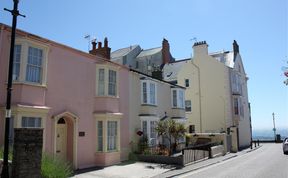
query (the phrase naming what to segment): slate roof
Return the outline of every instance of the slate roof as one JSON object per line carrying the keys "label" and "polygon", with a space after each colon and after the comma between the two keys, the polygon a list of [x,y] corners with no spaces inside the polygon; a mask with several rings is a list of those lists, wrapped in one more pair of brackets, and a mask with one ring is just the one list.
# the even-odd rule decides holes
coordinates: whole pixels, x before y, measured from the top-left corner
{"label": "slate roof", "polygon": [[138,46],[141,47],[138,45],[132,45],[134,46],[125,47],[127,48],[122,48],[112,52],[111,55],[112,61],[113,59],[114,58],[122,57],[126,55],[131,51],[138,47]]}
{"label": "slate roof", "polygon": [[225,51],[227,52],[221,51],[223,52],[217,52],[209,54],[209,55],[213,57],[220,62],[225,64],[228,67],[233,68],[234,66],[234,53],[231,51]]}
{"label": "slate roof", "polygon": [[145,50],[142,50],[138,56],[136,57],[139,58],[147,56],[153,55],[157,53],[161,52],[162,48],[163,47],[156,47],[158,48],[153,48]]}
{"label": "slate roof", "polygon": [[171,63],[165,64],[164,68],[163,75],[164,80],[170,81],[177,80],[177,76],[181,69],[184,64],[185,66],[185,64],[187,60],[191,60],[191,58],[189,58],[187,59],[179,60]]}

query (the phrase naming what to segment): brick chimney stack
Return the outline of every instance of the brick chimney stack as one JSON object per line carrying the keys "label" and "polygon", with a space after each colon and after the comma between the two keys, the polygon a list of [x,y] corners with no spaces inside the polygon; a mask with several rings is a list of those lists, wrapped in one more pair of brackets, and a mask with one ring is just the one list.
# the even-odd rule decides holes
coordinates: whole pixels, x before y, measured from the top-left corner
{"label": "brick chimney stack", "polygon": [[167,41],[164,37],[163,39],[162,44],[162,65],[169,63],[171,60],[170,50],[170,46],[168,40]]}
{"label": "brick chimney stack", "polygon": [[104,42],[104,47],[102,47],[102,42],[98,42],[98,47],[97,49],[96,46],[97,43],[94,41],[92,41],[92,50],[89,51],[89,53],[95,55],[100,56],[109,60],[111,59],[110,55],[111,53],[111,49],[108,45],[108,41],[107,37],[105,37]]}

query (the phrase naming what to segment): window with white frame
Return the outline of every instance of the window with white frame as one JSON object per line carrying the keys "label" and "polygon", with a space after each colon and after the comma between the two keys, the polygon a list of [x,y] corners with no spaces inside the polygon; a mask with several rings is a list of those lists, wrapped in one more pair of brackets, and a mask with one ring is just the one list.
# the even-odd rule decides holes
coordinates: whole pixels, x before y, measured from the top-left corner
{"label": "window with white frame", "polygon": [[234,113],[235,115],[239,115],[243,117],[244,117],[244,109],[241,97],[236,97],[232,100],[235,100],[233,101],[234,109]]}
{"label": "window with white frame", "polygon": [[234,94],[238,94],[242,95],[242,89],[241,80],[241,76],[238,74],[234,72],[232,74],[232,91]]}
{"label": "window with white frame", "polygon": [[191,100],[185,100],[185,111],[187,112],[191,112],[192,110]]}
{"label": "window with white frame", "polygon": [[98,121],[97,124],[97,137],[98,139],[97,144],[98,142],[97,147],[97,151],[103,151],[103,121]]}
{"label": "window with white frame", "polygon": [[108,83],[109,81],[108,86],[108,95],[112,96],[116,96],[116,87],[117,89],[116,82],[116,71],[112,70],[109,70],[109,79]]}
{"label": "window with white frame", "polygon": [[29,47],[28,50],[28,57],[26,69],[26,81],[36,83],[41,83],[42,70],[43,50],[41,49],[36,48],[32,47]]}
{"label": "window with white frame", "polygon": [[107,124],[107,149],[108,151],[112,151],[117,149],[117,121],[108,121]]}
{"label": "window with white frame", "polygon": [[98,72],[98,95],[100,96],[104,96],[105,94],[105,69],[99,69]]}
{"label": "window with white frame", "polygon": [[156,145],[157,143],[157,133],[155,129],[157,124],[157,121],[153,120],[142,120],[142,124],[141,125],[143,133],[143,134],[146,138],[147,136],[148,144],[152,145]]}
{"label": "window with white frame", "polygon": [[13,79],[14,81],[26,83],[38,85],[45,85],[46,83],[47,60],[47,55],[48,47],[42,44],[40,44],[33,42],[28,41],[30,40],[16,39],[16,43],[14,47],[13,70]]}
{"label": "window with white frame", "polygon": [[117,151],[119,146],[119,133],[118,135],[119,129],[119,121],[113,120],[109,120],[103,119],[105,120],[100,119],[102,120],[97,120],[96,125],[97,140],[96,141],[97,145],[96,146],[96,150],[99,152],[106,152]]}
{"label": "window with white frame", "polygon": [[26,128],[41,128],[41,118],[39,117],[22,117],[21,126],[21,127]]}
{"label": "window with white frame", "polygon": [[106,67],[99,67],[101,68],[97,68],[97,83],[96,81],[97,87],[97,96],[111,96],[116,97],[117,95],[117,71],[115,70],[110,69]]}
{"label": "window with white frame", "polygon": [[144,104],[157,105],[157,101],[156,100],[157,96],[157,92],[156,83],[152,81],[146,80],[145,81],[141,81],[142,89],[141,91],[142,104]]}
{"label": "window with white frame", "polygon": [[19,80],[20,71],[20,67],[21,51],[21,45],[15,45],[14,48],[14,52],[13,67],[13,80]]}
{"label": "window with white frame", "polygon": [[184,101],[185,103],[184,98],[185,98],[184,95],[184,90],[182,89],[172,89],[172,107],[175,108],[183,108],[183,110],[185,105]]}

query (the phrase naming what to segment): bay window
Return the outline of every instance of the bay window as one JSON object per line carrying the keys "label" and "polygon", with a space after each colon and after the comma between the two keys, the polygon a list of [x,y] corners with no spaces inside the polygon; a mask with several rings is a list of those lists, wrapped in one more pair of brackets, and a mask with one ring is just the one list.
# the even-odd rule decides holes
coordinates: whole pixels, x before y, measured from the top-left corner
{"label": "bay window", "polygon": [[13,81],[15,82],[22,83],[26,83],[34,85],[46,85],[46,80],[47,62],[48,46],[41,44],[36,43],[25,39],[16,39],[14,48],[13,69]]}
{"label": "bay window", "polygon": [[120,118],[122,118],[122,114],[120,113],[108,113],[110,114],[104,113],[96,113],[98,114],[94,114],[94,116],[96,120],[96,151],[99,152],[115,152],[120,151]]}

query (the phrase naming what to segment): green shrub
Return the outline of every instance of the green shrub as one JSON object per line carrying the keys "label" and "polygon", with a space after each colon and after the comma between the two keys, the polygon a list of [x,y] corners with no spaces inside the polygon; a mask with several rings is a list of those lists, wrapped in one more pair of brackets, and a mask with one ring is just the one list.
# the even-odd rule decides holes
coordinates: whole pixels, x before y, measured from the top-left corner
{"label": "green shrub", "polygon": [[[13,151],[12,147],[9,147],[8,160],[12,161],[13,155]],[[0,148],[0,159],[4,159],[3,158],[4,154],[3,156],[4,152],[4,148],[2,148],[4,147]]]}
{"label": "green shrub", "polygon": [[69,165],[68,163],[56,158],[52,158],[54,157],[46,154],[43,154],[42,158],[41,173],[43,178],[66,178],[72,175],[73,173],[70,163]]}

